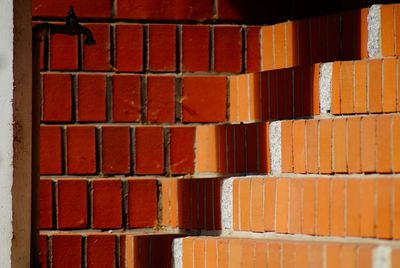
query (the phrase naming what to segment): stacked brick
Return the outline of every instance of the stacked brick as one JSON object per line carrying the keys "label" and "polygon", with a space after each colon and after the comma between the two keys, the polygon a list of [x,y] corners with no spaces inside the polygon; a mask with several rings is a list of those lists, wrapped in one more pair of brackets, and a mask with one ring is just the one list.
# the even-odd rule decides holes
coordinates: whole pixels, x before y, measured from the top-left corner
{"label": "stacked brick", "polygon": [[[64,16],[70,4],[74,5],[78,16],[91,21],[83,24],[93,31],[97,44],[90,47],[84,46],[81,38],[55,35],[43,40],[40,54],[42,75],[42,112],[40,166],[41,173],[40,192],[41,261],[44,267],[240,267],[293,267],[301,264],[305,267],[341,267],[379,267],[379,260],[389,267],[400,266],[400,235],[400,122],[398,114],[400,107],[398,48],[400,5],[375,6],[333,15],[322,16],[264,26],[247,25],[248,17],[237,12],[237,6],[226,0],[142,1],[61,1],[56,7],[46,0],[34,0],[33,6],[34,23],[55,20]],[[192,237],[201,233],[216,235],[217,231],[222,237]]]}

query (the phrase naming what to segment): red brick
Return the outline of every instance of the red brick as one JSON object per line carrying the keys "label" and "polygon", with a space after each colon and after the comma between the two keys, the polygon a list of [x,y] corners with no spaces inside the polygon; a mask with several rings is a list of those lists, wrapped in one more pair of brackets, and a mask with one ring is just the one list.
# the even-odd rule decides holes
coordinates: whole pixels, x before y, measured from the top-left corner
{"label": "red brick", "polygon": [[53,215],[52,210],[52,181],[50,180],[46,180],[42,179],[41,178],[39,187],[40,191],[40,196],[39,194],[40,199],[39,204],[40,204],[39,211],[40,211],[39,218],[40,222],[39,225],[41,229],[52,229],[53,225],[52,220]]}
{"label": "red brick", "polygon": [[85,27],[89,28],[92,32],[96,42],[96,45],[93,46],[89,45],[83,45],[83,69],[91,71],[107,71],[111,69],[110,60],[110,26],[107,24],[86,24]]}
{"label": "red brick", "polygon": [[136,158],[136,163],[135,170],[137,174],[164,174],[164,146],[163,127],[137,127],[135,133],[136,150],[135,154]]}
{"label": "red brick", "polygon": [[91,0],[87,1],[71,0],[60,0],[55,3],[51,0],[34,0],[32,3],[32,16],[39,17],[56,17],[63,18],[66,16],[70,6],[73,4],[76,15],[80,18],[111,18],[111,2],[106,0]]}
{"label": "red brick", "polygon": [[40,235],[39,240],[39,250],[38,255],[40,266],[42,268],[47,268],[48,266],[48,259],[47,261],[48,255],[48,239],[46,235]]}
{"label": "red brick", "polygon": [[102,169],[103,173],[108,174],[126,174],[130,172],[130,139],[131,139],[129,127],[102,127]]}
{"label": "red brick", "polygon": [[112,106],[113,107],[112,114],[112,118],[113,122],[124,122],[139,121],[141,117],[141,81],[140,76],[136,75],[114,75],[112,78],[113,83]]}
{"label": "red brick", "polygon": [[93,228],[97,229],[98,228],[102,229],[109,228],[120,228],[121,226],[122,213],[121,190],[121,180],[105,179],[97,179],[93,181],[93,188],[92,192],[93,196],[93,202],[92,200],[93,207],[92,211],[93,215]]}
{"label": "red brick", "polygon": [[67,74],[44,74],[43,77],[43,117],[43,121],[48,122],[67,122],[71,121],[72,115],[72,95],[71,76]]}
{"label": "red brick", "polygon": [[53,267],[62,268],[81,267],[82,261],[82,239],[80,235],[73,235],[70,234],[66,235],[52,235],[52,261]]}
{"label": "red brick", "polygon": [[182,70],[186,72],[208,71],[210,66],[210,38],[209,27],[201,25],[182,25]]}
{"label": "red brick", "polygon": [[88,267],[98,267],[100,268],[115,267],[116,263],[115,256],[115,239],[114,235],[88,235],[87,240],[87,263]]}
{"label": "red brick", "polygon": [[155,1],[139,0],[133,2],[129,0],[117,0],[117,9],[116,16],[117,18],[163,20],[201,20],[213,18],[213,4],[212,0],[204,0],[200,1],[194,0],[174,1],[154,0]]}
{"label": "red brick", "polygon": [[115,58],[115,67],[117,71],[126,72],[143,71],[143,27],[140,25],[135,25],[117,24],[115,30]]}
{"label": "red brick", "polygon": [[183,77],[183,98],[182,102],[183,118],[183,122],[224,122],[226,119],[226,77],[210,77],[201,76],[197,77]]}
{"label": "red brick", "polygon": [[214,68],[216,72],[229,72],[238,73],[242,71],[242,38],[241,27],[237,26],[216,26],[215,29],[215,66]]}
{"label": "red brick", "polygon": [[155,24],[149,26],[149,64],[148,69],[152,71],[176,71],[176,25],[153,25]]}
{"label": "red brick", "polygon": [[171,76],[147,76],[147,121],[153,123],[173,123],[175,119],[174,115],[175,107],[175,77]]}
{"label": "red brick", "polygon": [[61,35],[51,35],[50,40],[50,70],[78,70],[78,40],[77,36]]}
{"label": "red brick", "polygon": [[175,127],[170,129],[170,170],[171,174],[190,174],[194,172],[194,149],[195,131],[195,127]]}
{"label": "red brick", "polygon": [[58,229],[68,229],[87,228],[87,185],[86,181],[77,179],[71,179],[69,180],[59,180],[57,187],[57,213]]}
{"label": "red brick", "polygon": [[61,128],[54,126],[42,126],[40,129],[40,173],[44,175],[47,174],[62,174],[61,150],[62,150],[61,145]]}
{"label": "red brick", "polygon": [[92,174],[96,173],[96,146],[95,127],[81,127],[71,126],[67,128],[67,166],[68,174]]}
{"label": "red brick", "polygon": [[220,0],[218,0],[217,5],[218,3],[218,14],[217,12],[218,18],[225,19],[238,19],[242,18],[242,15],[240,11],[236,6],[238,3],[238,1]]}
{"label": "red brick", "polygon": [[156,225],[157,215],[157,187],[156,180],[134,179],[128,180],[128,222],[129,228],[154,227]]}
{"label": "red brick", "polygon": [[246,57],[247,55],[246,64],[247,62],[246,71],[249,72],[257,72],[261,70],[261,63],[260,38],[261,32],[260,34],[261,27],[257,26],[251,26],[247,28],[247,48]]}
{"label": "red brick", "polygon": [[104,75],[78,75],[78,113],[77,117],[79,122],[102,122],[106,121],[106,83]]}

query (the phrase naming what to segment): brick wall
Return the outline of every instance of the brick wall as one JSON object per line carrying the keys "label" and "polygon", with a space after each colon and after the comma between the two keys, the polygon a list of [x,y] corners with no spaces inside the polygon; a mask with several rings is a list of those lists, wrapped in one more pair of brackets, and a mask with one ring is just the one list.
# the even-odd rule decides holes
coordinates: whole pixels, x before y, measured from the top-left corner
{"label": "brick wall", "polygon": [[[242,266],[265,264],[281,267],[302,262],[307,267],[320,267],[322,263],[336,265],[352,263],[354,267],[371,267],[381,261],[394,267],[399,263],[400,185],[400,140],[398,64],[400,7],[396,5],[376,6],[327,15],[323,13],[361,6],[366,3],[346,4],[332,1],[339,9],[329,5],[320,9],[318,17],[306,17],[312,13],[299,8],[300,20],[285,21],[289,13],[286,3],[275,3],[267,10],[250,1],[245,9],[240,1],[217,0],[191,1],[60,1],[56,6],[49,1],[35,0],[33,4],[34,24],[45,21],[57,23],[65,16],[70,4],[74,4],[77,14],[92,31],[97,42],[96,46],[85,46],[81,38],[57,35],[43,39],[41,50],[42,111],[40,163],[41,176],[40,192],[41,261],[45,267],[151,267],[170,266],[172,257],[175,267]],[[277,23],[270,25],[257,24],[261,10],[264,16]],[[208,237],[176,238],[200,234],[213,235]]]}

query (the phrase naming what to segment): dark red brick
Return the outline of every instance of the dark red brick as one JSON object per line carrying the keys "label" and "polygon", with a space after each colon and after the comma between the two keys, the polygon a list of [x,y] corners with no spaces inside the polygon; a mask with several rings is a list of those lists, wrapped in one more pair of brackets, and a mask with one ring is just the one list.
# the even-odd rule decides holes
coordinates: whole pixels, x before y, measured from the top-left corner
{"label": "dark red brick", "polygon": [[215,26],[215,72],[229,72],[238,73],[242,71],[242,40],[241,27],[237,26]]}
{"label": "dark red brick", "polygon": [[90,28],[95,38],[96,44],[92,46],[88,45],[83,45],[83,69],[91,71],[107,71],[111,69],[110,60],[110,26],[107,24],[87,24],[83,26]]}
{"label": "dark red brick", "polygon": [[136,158],[136,163],[135,170],[137,174],[164,174],[164,146],[163,127],[137,127],[135,133],[136,150],[135,154]]}
{"label": "dark red brick", "polygon": [[169,76],[148,76],[147,81],[147,121],[151,123],[173,123],[175,119],[174,115],[175,109],[175,77]]}
{"label": "dark red brick", "polygon": [[261,68],[260,63],[261,63],[260,46],[260,27],[256,26],[251,26],[247,28],[247,50],[246,54],[247,58],[247,62],[246,71],[249,72],[259,72]]}
{"label": "dark red brick", "polygon": [[116,16],[117,18],[136,19],[170,20],[201,20],[213,18],[213,0],[204,0],[200,1],[196,0],[184,0],[180,1],[170,0],[155,0],[151,1],[145,0],[138,0],[134,1],[130,0],[117,0],[117,9]]}
{"label": "dark red brick", "polygon": [[71,5],[74,6],[75,11],[76,15],[80,18],[111,18],[111,1],[105,0],[89,0],[85,1],[75,0],[59,0],[55,1],[51,0],[32,0],[32,16],[37,17],[56,17],[63,18],[67,16],[67,13]]}
{"label": "dark red brick", "polygon": [[50,70],[78,70],[78,39],[76,36],[62,35],[51,35],[50,40]]}
{"label": "dark red brick", "polygon": [[57,126],[42,126],[40,129],[40,173],[44,175],[55,174],[62,174],[61,150],[62,150],[61,145],[61,128]]}
{"label": "dark red brick", "polygon": [[128,224],[129,228],[135,228],[152,227],[156,225],[157,213],[157,187],[156,180],[152,179],[129,179],[128,182],[129,189],[128,196]]}
{"label": "dark red brick", "polygon": [[226,119],[226,78],[214,76],[214,77],[199,76],[197,77],[183,77],[183,98],[182,102],[183,122],[224,122]]}
{"label": "dark red brick", "polygon": [[41,179],[40,182],[40,196],[39,194],[40,199],[39,203],[40,205],[39,222],[40,220],[39,225],[41,229],[52,229],[53,227],[53,223],[52,219],[53,215],[52,210],[52,181],[50,180]]}
{"label": "dark red brick", "polygon": [[87,240],[87,263],[88,267],[105,268],[112,267],[116,267],[115,252],[115,235],[88,235]]}
{"label": "dark red brick", "polygon": [[48,254],[48,239],[46,235],[40,235],[39,240],[39,257],[38,255],[40,266],[42,268],[47,268],[48,266],[48,260],[47,262]]}
{"label": "dark red brick", "polygon": [[194,151],[195,131],[195,127],[174,127],[170,129],[170,170],[171,174],[190,174],[194,172],[194,157],[195,159]]}
{"label": "dark red brick", "polygon": [[242,17],[240,10],[237,6],[238,4],[238,0],[233,0],[235,1],[229,0],[217,0],[218,6],[218,18],[223,19],[241,19]]}
{"label": "dark red brick", "polygon": [[103,173],[108,174],[128,174],[130,171],[130,127],[102,127],[102,169]]}
{"label": "dark red brick", "polygon": [[104,75],[78,75],[78,122],[102,122],[106,121],[106,80]]}
{"label": "dark red brick", "polygon": [[149,26],[149,65],[148,69],[152,71],[169,71],[173,72],[176,71],[176,25],[160,25],[154,24]]}
{"label": "dark red brick", "polygon": [[210,64],[210,35],[208,26],[196,25],[182,25],[182,68],[184,72],[208,71]]}
{"label": "dark red brick", "polygon": [[52,261],[53,267],[62,268],[81,267],[82,261],[82,239],[80,235],[64,234],[56,234],[52,236]]}
{"label": "dark red brick", "polygon": [[133,25],[118,24],[116,27],[116,32],[115,34],[116,38],[115,45],[116,43],[115,55],[116,57],[115,62],[116,66],[115,67],[117,71],[124,72],[138,72],[143,70],[143,27],[140,25]]}
{"label": "dark red brick", "polygon": [[93,181],[93,223],[93,228],[97,229],[98,228],[102,229],[109,228],[121,228],[122,212],[121,189],[121,180],[103,179],[97,179]]}
{"label": "dark red brick", "polygon": [[92,174],[96,173],[96,146],[95,127],[71,126],[67,128],[67,170],[68,174]]}
{"label": "dark red brick", "polygon": [[86,181],[77,179],[70,179],[68,180],[59,180],[57,187],[57,211],[58,229],[70,229],[87,228],[87,185]]}
{"label": "dark red brick", "polygon": [[70,122],[72,117],[72,95],[71,76],[67,74],[43,74],[43,121],[48,122]]}
{"label": "dark red brick", "polygon": [[112,120],[115,122],[132,122],[139,121],[141,117],[141,106],[140,102],[141,96],[140,92],[141,90],[141,85],[140,76],[136,75],[115,75],[112,77],[113,81],[113,95],[112,93],[113,109]]}

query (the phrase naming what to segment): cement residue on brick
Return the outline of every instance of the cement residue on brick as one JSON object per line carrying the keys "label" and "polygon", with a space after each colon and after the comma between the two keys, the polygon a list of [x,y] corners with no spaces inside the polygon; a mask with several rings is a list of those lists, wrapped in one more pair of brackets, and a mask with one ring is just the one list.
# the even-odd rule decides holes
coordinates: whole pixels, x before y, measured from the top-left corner
{"label": "cement residue on brick", "polygon": [[391,262],[392,249],[390,247],[386,246],[378,246],[373,250],[372,259],[373,264],[373,268],[390,268],[392,267]]}
{"label": "cement residue on brick", "polygon": [[372,5],[369,11],[367,19],[368,23],[368,43],[367,41],[368,54],[370,58],[379,57],[381,56],[381,6],[379,5]]}
{"label": "cement residue on brick", "polygon": [[281,162],[282,164],[281,155],[281,122],[279,121],[275,121],[270,124],[269,131],[270,150],[271,164],[271,170],[272,174],[280,174],[281,172]]}
{"label": "cement residue on brick", "polygon": [[333,64],[331,63],[325,63],[320,65],[319,83],[320,93],[320,108],[321,114],[326,114],[330,113],[331,109],[331,105],[332,85],[332,68]]}
{"label": "cement residue on brick", "polygon": [[233,182],[234,178],[230,178],[222,181],[221,192],[221,218],[222,228],[225,229],[230,229],[232,228],[233,210],[233,200],[232,202],[233,194]]}
{"label": "cement residue on brick", "polygon": [[182,266],[182,246],[183,238],[177,238],[173,240],[172,248],[173,260],[173,267],[176,268],[181,268]]}

